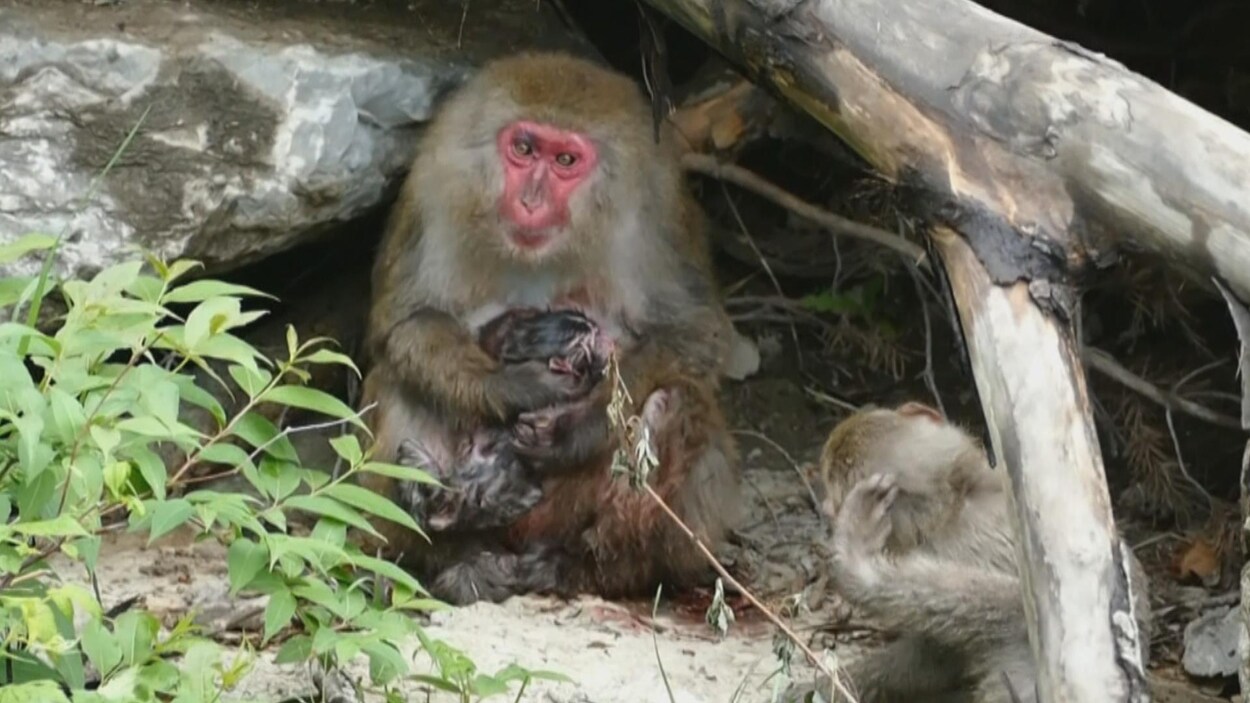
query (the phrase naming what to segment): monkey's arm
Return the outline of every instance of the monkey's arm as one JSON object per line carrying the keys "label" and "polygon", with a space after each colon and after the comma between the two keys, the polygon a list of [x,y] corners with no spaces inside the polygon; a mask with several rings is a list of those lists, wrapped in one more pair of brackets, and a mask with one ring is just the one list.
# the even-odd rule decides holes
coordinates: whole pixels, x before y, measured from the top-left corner
{"label": "monkey's arm", "polygon": [[1014,575],[983,566],[972,561],[952,561],[914,550],[892,558],[883,551],[892,531],[891,517],[899,491],[895,475],[876,474],[858,482],[845,499],[838,513],[832,545],[834,581],[843,598],[891,631],[926,636],[957,651],[968,652],[971,657],[995,652],[999,648],[1027,637],[1019,579]]}
{"label": "monkey's arm", "polygon": [[472,335],[451,314],[429,307],[418,309],[386,330],[378,344],[385,359],[395,370],[401,381],[430,396],[431,402],[453,412],[469,416],[485,416],[504,419],[515,413],[553,404],[578,395],[582,381],[574,377],[553,373],[544,362],[535,361],[518,364],[500,365],[478,346]]}
{"label": "monkey's arm", "polygon": [[834,579],[840,593],[855,607],[889,631],[927,636],[937,642],[975,656],[1027,637],[1019,580],[1011,575],[962,563],[936,559],[923,554],[912,553],[893,560],[883,555],[852,557],[841,554],[835,556]]}

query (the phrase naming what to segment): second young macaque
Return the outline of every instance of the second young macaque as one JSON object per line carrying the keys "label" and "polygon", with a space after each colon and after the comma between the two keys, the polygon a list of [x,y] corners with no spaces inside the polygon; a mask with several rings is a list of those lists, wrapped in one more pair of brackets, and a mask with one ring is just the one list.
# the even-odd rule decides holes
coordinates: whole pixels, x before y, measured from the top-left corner
{"label": "second young macaque", "polygon": [[[441,498],[372,474],[364,484],[403,503],[424,521],[430,508],[441,516],[433,545],[393,524],[379,523],[385,554],[402,558],[428,582],[435,596],[457,603],[567,585],[609,596],[647,594],[660,582],[677,587],[701,578],[707,567],[646,495],[609,479],[615,444],[605,412],[613,387],[596,371],[610,349],[617,359],[620,377],[641,410],[657,390],[681,400],[678,414],[654,476],[655,490],[710,544],[722,538],[738,514],[739,463],[714,398],[733,332],[719,299],[700,212],[683,184],[678,155],[668,129],[655,141],[648,102],[634,82],[591,62],[560,54],[524,54],[488,64],[443,103],[424,135],[414,166],[390,218],[375,265],[364,392],[376,460],[417,459],[433,465],[449,485],[463,489]],[[519,480],[481,470],[491,464],[522,469]],[[530,478],[542,489],[537,504],[512,521],[533,495]],[[593,328],[570,317],[548,317],[578,311]],[[492,500],[501,514],[489,518]]]}
{"label": "second young macaque", "polygon": [[[979,442],[933,409],[918,403],[907,403],[893,409],[872,409],[852,415],[833,429],[822,451],[818,491],[832,523],[833,583],[850,605],[897,638],[882,650],[861,657],[846,668],[848,684],[862,703],[942,702],[987,703],[1036,702],[1036,678],[1029,643],[1004,471],[993,471]],[[1127,544],[1120,541],[1129,566],[1130,594],[1144,664],[1147,660],[1152,621],[1145,572]]]}

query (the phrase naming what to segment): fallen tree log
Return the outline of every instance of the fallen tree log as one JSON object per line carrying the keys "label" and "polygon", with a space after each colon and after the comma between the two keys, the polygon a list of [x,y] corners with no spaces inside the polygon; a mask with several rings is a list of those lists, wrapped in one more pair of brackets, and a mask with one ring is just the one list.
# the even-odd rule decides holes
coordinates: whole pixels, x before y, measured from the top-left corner
{"label": "fallen tree log", "polygon": [[646,0],[716,48],[753,78],[830,128],[886,177],[915,189],[917,214],[948,225],[967,238],[996,283],[1062,277],[1087,262],[1107,260],[1117,244],[1152,250],[1224,282],[1246,303],[1250,296],[1250,135],[1110,60],[1045,35],[962,0]]}
{"label": "fallen tree log", "polygon": [[1127,573],[1116,535],[1082,367],[1072,333],[1079,278],[1092,265],[1109,264],[1120,245],[1153,251],[1226,288],[1244,304],[1250,293],[1250,136],[1116,63],[959,0],[646,0],[718,49],[753,78],[827,126],[881,173],[911,195],[911,211],[932,227],[951,285],[994,447],[1011,477],[1014,513],[1021,538],[1021,570],[1041,701],[1071,703],[1149,700],[1128,599]]}
{"label": "fallen tree log", "polygon": [[939,227],[932,236],[947,271],[993,445],[1015,488],[1013,499],[1026,614],[1039,667],[1039,693],[1043,701],[1149,701],[1128,585],[1127,555],[1121,553],[1077,344],[1071,326],[1045,313],[1033,302],[1024,281],[1010,286],[995,285],[967,243],[949,228]]}

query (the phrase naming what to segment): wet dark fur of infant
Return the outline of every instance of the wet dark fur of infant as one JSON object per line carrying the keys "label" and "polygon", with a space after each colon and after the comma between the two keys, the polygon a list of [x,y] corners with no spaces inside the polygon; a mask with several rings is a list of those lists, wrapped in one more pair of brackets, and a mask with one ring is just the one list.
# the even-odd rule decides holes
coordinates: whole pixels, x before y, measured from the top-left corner
{"label": "wet dark fur of infant", "polygon": [[[822,510],[832,520],[832,581],[838,592],[853,609],[893,638],[888,645],[860,656],[843,669],[842,683],[864,703],[1037,703],[1036,680],[1025,617],[1005,471],[991,469],[982,444],[934,409],[914,401],[897,407],[861,410],[832,429],[822,450],[816,487]],[[1129,556],[1130,586],[1143,666],[1147,662],[1152,621],[1145,572],[1127,544],[1120,547]],[[823,698],[813,697],[813,685],[796,685],[786,694],[786,701],[826,700],[831,693],[828,680],[815,682]]]}

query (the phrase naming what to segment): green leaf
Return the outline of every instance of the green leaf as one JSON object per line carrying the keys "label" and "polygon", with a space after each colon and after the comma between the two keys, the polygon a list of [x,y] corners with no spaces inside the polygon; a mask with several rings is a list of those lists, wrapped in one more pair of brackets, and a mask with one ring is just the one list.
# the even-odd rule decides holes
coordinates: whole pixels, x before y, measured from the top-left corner
{"label": "green leaf", "polygon": [[36,278],[29,276],[0,277],[0,308],[6,308],[15,305],[27,295],[29,295],[28,291],[33,292],[33,288],[36,282]]}
{"label": "green leaf", "polygon": [[87,622],[83,629],[81,637],[83,651],[96,669],[105,677],[120,663],[122,655],[121,649],[114,637],[103,625],[100,621],[92,620]]}
{"label": "green leaf", "polygon": [[285,664],[300,663],[308,660],[312,653],[312,640],[308,635],[301,634],[292,637],[282,644],[275,657],[275,664]]}
{"label": "green leaf", "polygon": [[[167,272],[162,277],[168,282],[172,282],[181,277],[194,268],[202,268],[203,264],[198,261],[187,259],[182,259],[169,264]],[[180,301],[170,301],[174,303]],[[185,301],[189,303],[194,301]]]}
{"label": "green leaf", "polygon": [[249,368],[238,365],[230,365],[227,371],[239,386],[247,394],[249,398],[253,398],[266,388],[272,379],[272,374],[263,369]]}
{"label": "green leaf", "polygon": [[141,275],[127,288],[127,292],[140,300],[154,305],[158,304],[165,285],[160,278],[145,275]]}
{"label": "green leaf", "polygon": [[89,286],[94,296],[101,298],[116,295],[131,285],[140,274],[143,264],[142,260],[128,260],[107,267],[102,270],[90,281]]}
{"label": "green leaf", "polygon": [[12,421],[18,432],[19,437],[18,448],[18,458],[25,477],[28,482],[34,479],[48,467],[53,457],[52,449],[41,442],[44,428],[44,420],[36,415],[24,415]]}
{"label": "green leaf", "polygon": [[249,585],[258,574],[265,570],[270,556],[268,548],[263,544],[259,544],[247,538],[238,538],[230,546],[227,553],[228,573],[232,596]]}
{"label": "green leaf", "polygon": [[363,456],[357,437],[352,434],[345,434],[328,440],[335,452],[352,466],[354,466],[359,463]]}
{"label": "green leaf", "polygon": [[289,359],[294,360],[297,355],[299,346],[298,337],[298,333],[293,325],[287,324],[285,334]]}
{"label": "green leaf", "polygon": [[362,530],[377,537],[382,537],[366,519],[353,509],[335,500],[319,496],[293,496],[286,501],[287,506],[310,513],[335,519]]}
{"label": "green leaf", "polygon": [[228,333],[222,332],[206,340],[199,345],[196,351],[200,356],[228,361],[250,368],[257,368],[257,359],[263,358],[250,344]]}
{"label": "green leaf", "polygon": [[7,264],[20,258],[31,252],[50,249],[56,244],[58,238],[44,234],[32,233],[25,235],[10,243],[0,246],[0,264]]}
{"label": "green leaf", "polygon": [[126,432],[130,432],[142,436],[165,440],[180,435],[175,426],[167,426],[156,417],[146,416],[133,417],[122,420],[116,424],[116,429]]}
{"label": "green leaf", "polygon": [[262,639],[262,645],[268,642],[271,637],[277,633],[290,622],[296,611],[296,599],[289,590],[283,589],[270,594],[269,600],[265,609],[264,620],[264,631]]}
{"label": "green leaf", "polygon": [[123,663],[130,667],[144,664],[152,654],[152,646],[159,629],[159,623],[150,613],[132,610],[124,613],[117,618],[114,624],[114,636],[120,648]]}
{"label": "green leaf", "polygon": [[89,430],[91,436],[96,443],[97,447],[107,456],[112,454],[113,450],[117,447],[121,440],[121,435],[117,430],[99,425],[92,425]]}
{"label": "green leaf", "polygon": [[359,378],[360,372],[358,368],[350,357],[344,354],[325,349],[319,349],[311,354],[301,359],[301,361],[314,364],[337,364],[349,367],[355,371]]}
{"label": "green leaf", "polygon": [[180,394],[178,386],[169,375],[156,368],[157,373],[141,373],[137,375],[141,382],[140,407],[164,423],[171,426],[178,422],[180,406]]}
{"label": "green leaf", "polygon": [[240,300],[234,298],[214,297],[203,301],[188,315],[185,326],[184,340],[189,350],[197,351],[201,343],[220,332],[230,328],[241,314]]}
{"label": "green leaf", "polygon": [[20,489],[17,496],[18,514],[30,518],[46,515],[56,510],[56,503],[51,502],[58,485],[58,479],[54,471],[44,471],[33,479],[28,477],[25,483]]}
{"label": "green leaf", "polygon": [[[243,296],[264,297],[276,300],[275,296],[260,291],[246,286],[211,280],[198,280],[173,289],[165,296],[164,303],[183,303],[198,302],[214,298],[229,296]],[[171,270],[175,269],[183,262],[176,262]]]}
{"label": "green leaf", "polygon": [[361,470],[367,472],[389,477],[404,482],[413,482],[431,485],[441,485],[439,481],[426,470],[394,464],[375,462],[367,462],[361,466]]}
{"label": "green leaf", "polygon": [[86,416],[77,400],[57,387],[52,387],[49,392],[50,408],[55,430],[59,435],[62,442],[69,444],[74,442],[79,431],[86,426]]}
{"label": "green leaf", "polygon": [[345,483],[337,483],[325,487],[322,493],[354,507],[403,526],[414,531],[419,531],[419,527],[410,515],[388,499],[379,494],[356,485]]}
{"label": "green leaf", "polygon": [[111,495],[118,496],[123,495],[129,479],[131,468],[130,464],[125,461],[116,461],[109,464],[104,471],[104,479],[105,485],[109,488]]}
{"label": "green leaf", "polygon": [[49,520],[26,522],[20,521],[10,526],[15,532],[28,536],[51,537],[83,537],[89,534],[83,527],[80,522],[67,512]]}
{"label": "green leaf", "polygon": [[299,488],[301,477],[301,471],[297,464],[280,460],[267,455],[262,461],[256,476],[257,487],[262,490],[275,501],[281,501],[293,493]]}
{"label": "green leaf", "polygon": [[234,468],[252,464],[249,453],[237,445],[224,442],[218,442],[207,446],[201,451],[198,457],[199,461],[216,463]]}
{"label": "green leaf", "polygon": [[0,687],[0,703],[70,703],[57,682],[48,680],[41,680],[22,683],[12,683]]}
{"label": "green leaf", "polygon": [[325,392],[310,388],[290,385],[286,385],[273,388],[261,396],[261,400],[309,410],[340,419],[348,419],[358,426],[364,428],[364,424],[352,409],[340,400]]}
{"label": "green leaf", "polygon": [[122,450],[119,454],[131,460],[138,468],[140,474],[155,498],[163,501],[166,497],[167,468],[161,458],[147,446],[137,444]]}
{"label": "green leaf", "polygon": [[384,642],[370,642],[363,645],[362,650],[368,656],[371,681],[378,685],[384,685],[390,682],[400,675],[407,672],[407,666],[406,661],[400,652],[390,645]]}
{"label": "green leaf", "polygon": [[265,451],[276,458],[293,463],[299,463],[299,457],[294,447],[287,436],[280,436],[280,432],[272,422],[255,411],[250,411],[237,420],[232,430],[232,434],[236,435],[255,448],[265,447]]}
{"label": "green leaf", "polygon": [[361,554],[354,554],[349,557],[350,563],[359,568],[368,570],[389,579],[396,584],[400,584],[413,593],[429,594],[413,576],[406,570],[398,566],[392,562]]}
{"label": "green leaf", "polygon": [[178,498],[161,502],[156,502],[152,510],[152,519],[148,544],[186,523],[194,515],[194,509],[186,499]]}
{"label": "green leaf", "polygon": [[197,385],[194,377],[180,374],[172,380],[178,385],[180,397],[187,402],[206,410],[212,415],[219,428],[225,425],[227,420],[225,412],[217,398]]}

